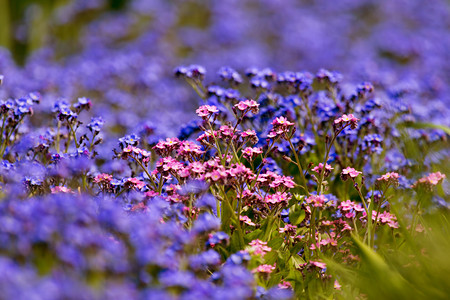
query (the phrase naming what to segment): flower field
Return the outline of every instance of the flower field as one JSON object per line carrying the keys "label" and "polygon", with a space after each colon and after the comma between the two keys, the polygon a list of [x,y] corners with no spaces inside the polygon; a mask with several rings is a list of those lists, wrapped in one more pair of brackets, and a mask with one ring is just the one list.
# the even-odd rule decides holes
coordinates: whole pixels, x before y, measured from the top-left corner
{"label": "flower field", "polygon": [[450,87],[450,5],[445,1],[310,1],[228,0],[224,1],[176,0],[14,1],[0,0],[0,299],[448,299],[450,292],[450,187],[449,183]]}

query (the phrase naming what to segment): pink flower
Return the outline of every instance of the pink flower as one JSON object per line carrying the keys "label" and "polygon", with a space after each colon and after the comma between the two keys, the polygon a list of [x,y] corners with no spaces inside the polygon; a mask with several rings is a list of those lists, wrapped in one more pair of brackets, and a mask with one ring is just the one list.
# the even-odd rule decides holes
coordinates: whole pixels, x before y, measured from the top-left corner
{"label": "pink flower", "polygon": [[198,174],[204,173],[206,169],[202,163],[197,161],[190,163],[189,167],[191,171],[192,172]]}
{"label": "pink flower", "polygon": [[[328,177],[328,175],[332,172],[330,171],[334,169],[330,165],[326,163],[324,174],[324,177]],[[318,173],[320,175],[323,169],[323,163],[319,163],[319,165],[313,168],[312,171]]]}
{"label": "pink flower", "polygon": [[259,105],[256,101],[252,100],[244,100],[246,101],[241,101],[237,104],[235,105],[239,110],[244,111],[248,109],[251,109],[252,113],[256,114],[257,112],[258,114],[258,109]]}
{"label": "pink flower", "polygon": [[381,181],[388,181],[392,179],[397,179],[399,178],[399,174],[395,172],[389,172],[383,175],[379,178],[376,180]]}
{"label": "pink flower", "polygon": [[[222,125],[219,130],[222,135],[228,137],[234,137],[234,133],[235,133],[232,127],[226,125]],[[236,131],[237,133],[237,130]]]}
{"label": "pink flower", "polygon": [[196,111],[197,115],[205,119],[209,118],[212,114],[216,113],[219,111],[216,106],[212,105],[202,105],[204,106],[200,106]]}
{"label": "pink flower", "polygon": [[446,178],[446,175],[441,173],[442,172],[437,172],[435,173],[430,173],[429,175],[419,179],[412,187],[416,187],[422,184],[422,185],[430,187],[435,186],[441,182]]}
{"label": "pink flower", "polygon": [[251,246],[249,250],[250,253],[253,254],[257,255],[261,255],[261,257],[264,257],[265,254],[273,250],[271,248],[267,246],[267,242],[264,242],[258,239],[255,240],[253,240],[248,244]]}
{"label": "pink flower", "polygon": [[239,216],[240,221],[244,222],[246,224],[251,226],[255,226],[256,224],[252,222],[250,218],[247,216],[241,216],[243,215]]}
{"label": "pink flower", "polygon": [[94,182],[97,183],[109,183],[112,179],[113,178],[112,175],[104,173],[100,174],[99,173],[96,177],[95,175]]}
{"label": "pink flower", "polygon": [[193,156],[195,157],[200,155],[204,153],[205,152],[201,150],[201,146],[198,145],[193,142],[189,141],[183,141],[180,146],[178,150],[178,154],[183,157],[187,158],[191,156]]}
{"label": "pink flower", "polygon": [[313,204],[314,207],[322,207],[323,205],[326,201],[327,200],[323,194],[322,194],[318,196],[316,195],[312,195],[306,199],[306,202],[309,204]]}
{"label": "pink flower", "polygon": [[387,184],[393,184],[397,186],[398,186],[399,182],[399,174],[395,172],[388,172],[376,180],[379,182],[383,182]]}
{"label": "pink flower", "polygon": [[269,274],[273,272],[276,268],[276,265],[270,265],[264,264],[266,265],[261,265],[256,268],[257,269],[252,270],[252,273],[265,273]]}
{"label": "pink flower", "polygon": [[358,171],[353,168],[349,167],[345,168],[347,169],[342,170],[341,176],[344,181],[347,180],[347,179],[349,175],[352,179],[357,177],[360,174],[362,174],[362,172]]}
{"label": "pink flower", "polygon": [[277,192],[276,193],[271,195],[267,195],[265,199],[265,202],[271,204],[287,204],[292,197],[289,193],[285,193]]}
{"label": "pink flower", "polygon": [[276,119],[272,121],[272,125],[277,126],[291,126],[295,124],[289,121],[285,117],[281,116],[282,117],[277,117]]}
{"label": "pink flower", "polygon": [[279,228],[279,233],[290,232],[295,233],[297,229],[297,226],[289,224],[286,224],[285,227]]}
{"label": "pink flower", "polygon": [[243,137],[247,137],[256,136],[256,132],[254,130],[248,129],[250,130],[247,130],[241,133],[242,138]]}
{"label": "pink flower", "polygon": [[311,261],[309,262],[311,266],[313,266],[317,267],[321,269],[325,269],[326,268],[326,264],[323,262],[315,261]]}
{"label": "pink flower", "polygon": [[158,155],[165,156],[169,156],[173,150],[177,150],[180,144],[180,142],[178,138],[174,137],[175,138],[168,138],[164,141],[159,141],[153,148],[156,152]]}
{"label": "pink flower", "polygon": [[128,178],[126,182],[126,184],[131,184],[132,187],[138,189],[142,189],[145,185],[146,184],[137,178]]}
{"label": "pink flower", "polygon": [[56,186],[51,188],[51,192],[52,194],[61,193],[74,193],[71,189],[64,186]]}
{"label": "pink flower", "polygon": [[341,290],[341,286],[337,280],[335,280],[334,285],[334,289],[339,290]]}
{"label": "pink flower", "polygon": [[278,288],[281,289],[291,289],[292,287],[291,283],[287,281],[282,281],[282,282],[278,284]]}
{"label": "pink flower", "polygon": [[267,137],[269,138],[273,138],[283,134],[288,133],[290,129],[294,124],[293,122],[288,121],[285,117],[281,116],[272,121],[273,128],[269,133]]}
{"label": "pink flower", "polygon": [[344,114],[339,118],[335,120],[333,125],[334,125],[335,130],[338,129],[340,129],[345,126],[350,125],[352,129],[355,129],[357,127],[357,123],[359,120],[353,114],[349,114],[349,115]]}
{"label": "pink flower", "polygon": [[258,155],[262,153],[262,149],[260,148],[256,148],[248,147],[243,150],[242,149],[243,155],[247,160],[251,161]]}

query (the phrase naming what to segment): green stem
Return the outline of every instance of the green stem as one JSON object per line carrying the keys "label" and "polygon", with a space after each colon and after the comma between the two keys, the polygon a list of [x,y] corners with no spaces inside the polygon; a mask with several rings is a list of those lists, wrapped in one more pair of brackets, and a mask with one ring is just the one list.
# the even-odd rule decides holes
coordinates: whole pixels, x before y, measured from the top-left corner
{"label": "green stem", "polygon": [[293,145],[291,141],[291,139],[288,140],[288,141],[290,145],[291,149],[294,154],[294,155],[298,169],[300,174],[300,178],[302,179],[302,183],[307,195],[309,196],[309,193],[307,189],[307,182],[301,166],[299,158],[297,154],[297,152]]}
{"label": "green stem", "polygon": [[56,136],[55,147],[58,154],[60,151],[60,133],[61,121],[58,120],[57,128],[57,132]]}

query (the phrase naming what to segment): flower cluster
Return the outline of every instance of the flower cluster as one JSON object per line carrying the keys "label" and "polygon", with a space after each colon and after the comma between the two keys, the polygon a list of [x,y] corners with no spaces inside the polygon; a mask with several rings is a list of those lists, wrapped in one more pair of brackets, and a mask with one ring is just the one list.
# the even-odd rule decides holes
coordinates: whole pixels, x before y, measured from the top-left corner
{"label": "flower cluster", "polygon": [[[368,83],[357,87],[355,97],[341,94],[341,75],[321,69],[317,75],[278,73],[270,69],[250,70],[247,75],[256,95],[241,98],[241,92],[221,94],[215,84],[212,90],[201,68],[191,67],[179,74],[195,88],[203,102],[197,110],[197,123],[179,137],[158,136],[150,123],[112,142],[107,139],[103,118],[95,117],[84,126],[88,109],[95,110],[96,102],[82,97],[73,104],[64,100],[55,104],[50,124],[35,133],[21,129],[30,124],[24,117],[12,132],[5,126],[0,180],[2,187],[0,211],[0,240],[4,241],[0,257],[13,261],[19,269],[32,268],[34,281],[52,280],[59,272],[88,291],[95,286],[103,296],[111,282],[121,282],[135,295],[143,296],[154,293],[163,298],[170,293],[179,298],[189,298],[201,291],[203,297],[233,289],[245,298],[270,295],[293,290],[300,295],[312,281],[330,295],[337,295],[332,283],[341,277],[329,272],[320,257],[331,258],[343,266],[354,267],[359,260],[358,241],[370,249],[385,246],[399,237],[397,229],[404,224],[391,208],[401,196],[414,193],[422,194],[422,189],[412,189],[408,179],[419,163],[397,164],[396,145],[402,141],[361,108],[382,114],[375,105],[369,109],[369,99],[374,92]],[[406,226],[419,229],[424,221],[419,215],[433,211],[432,200],[416,203],[416,208],[400,213],[407,216]],[[218,72],[230,91],[246,83],[234,70],[225,69]],[[412,187],[438,185],[446,176],[437,171],[419,180]],[[381,146],[384,151],[371,151]],[[350,178],[353,184],[343,183]]]}

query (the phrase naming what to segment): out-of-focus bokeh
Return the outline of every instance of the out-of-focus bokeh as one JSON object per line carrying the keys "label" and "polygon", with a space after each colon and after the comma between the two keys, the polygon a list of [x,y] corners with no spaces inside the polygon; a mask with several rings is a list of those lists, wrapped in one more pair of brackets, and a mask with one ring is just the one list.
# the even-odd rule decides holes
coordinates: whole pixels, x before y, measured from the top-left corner
{"label": "out-of-focus bokeh", "polygon": [[[173,70],[177,65],[195,63],[203,65],[209,70],[216,70],[225,64],[241,71],[249,67],[271,67],[278,71],[303,70],[315,72],[320,68],[339,70],[348,81],[371,80],[374,84],[415,92],[410,102],[417,106],[426,105],[438,122],[449,124],[442,112],[449,102],[450,70],[450,17],[448,1],[358,0],[329,1],[219,0],[206,1],[196,0],[73,0],[0,0],[0,44],[5,47],[0,53],[0,71],[8,76],[0,96],[10,95],[21,96],[32,89],[72,99],[79,96],[91,97],[103,113],[115,108],[124,112],[119,119],[110,119],[108,123],[117,123],[126,131],[133,130],[140,118],[151,119],[167,128],[178,128],[183,121],[188,119],[184,111],[191,111],[197,101],[192,99],[192,93],[179,82],[174,82]],[[166,119],[177,119],[176,125]],[[141,109],[144,102],[146,110]]]}

